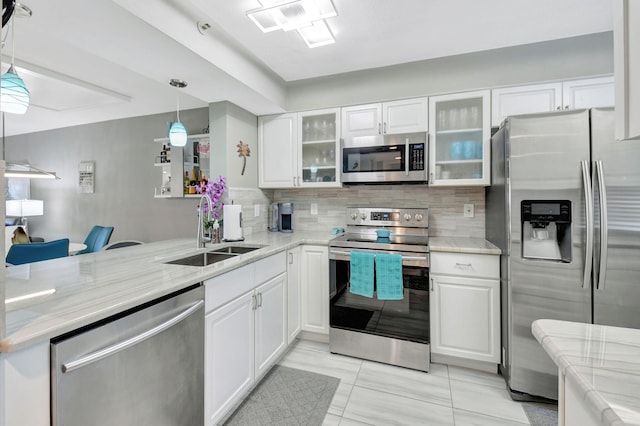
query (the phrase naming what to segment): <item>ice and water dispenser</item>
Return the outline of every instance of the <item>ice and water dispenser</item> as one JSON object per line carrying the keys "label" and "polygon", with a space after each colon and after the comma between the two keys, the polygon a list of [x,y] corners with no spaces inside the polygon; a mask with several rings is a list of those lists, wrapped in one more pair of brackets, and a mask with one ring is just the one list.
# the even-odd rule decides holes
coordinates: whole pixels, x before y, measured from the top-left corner
{"label": "ice and water dispenser", "polygon": [[564,262],[571,262],[571,249],[572,245],[571,236],[571,202],[567,200],[526,200],[521,202],[522,258]]}

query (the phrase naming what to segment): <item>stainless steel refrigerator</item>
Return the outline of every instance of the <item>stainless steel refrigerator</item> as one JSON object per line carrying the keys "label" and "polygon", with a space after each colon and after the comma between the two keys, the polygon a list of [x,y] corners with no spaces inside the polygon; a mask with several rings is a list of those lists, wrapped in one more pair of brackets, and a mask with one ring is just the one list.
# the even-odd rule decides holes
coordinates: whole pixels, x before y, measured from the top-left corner
{"label": "stainless steel refrigerator", "polygon": [[492,139],[492,185],[486,191],[486,238],[501,248],[502,364],[500,369],[515,399],[528,399],[533,395],[557,400],[557,368],[531,334],[531,324],[535,319],[546,318],[636,328],[640,328],[640,141],[616,141],[614,137],[614,114],[612,109],[591,109],[508,117]]}

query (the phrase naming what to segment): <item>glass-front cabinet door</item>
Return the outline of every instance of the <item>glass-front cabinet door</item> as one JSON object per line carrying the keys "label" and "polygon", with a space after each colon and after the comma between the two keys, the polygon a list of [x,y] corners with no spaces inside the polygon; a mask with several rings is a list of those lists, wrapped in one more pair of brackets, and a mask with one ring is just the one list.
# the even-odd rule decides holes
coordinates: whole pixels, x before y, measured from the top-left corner
{"label": "glass-front cabinet door", "polygon": [[340,121],[340,109],[327,109],[298,113],[298,162],[300,181],[299,186],[320,187],[331,187],[340,186]]}
{"label": "glass-front cabinet door", "polygon": [[488,90],[429,97],[429,147],[430,151],[429,184],[433,186],[490,186],[490,94]]}

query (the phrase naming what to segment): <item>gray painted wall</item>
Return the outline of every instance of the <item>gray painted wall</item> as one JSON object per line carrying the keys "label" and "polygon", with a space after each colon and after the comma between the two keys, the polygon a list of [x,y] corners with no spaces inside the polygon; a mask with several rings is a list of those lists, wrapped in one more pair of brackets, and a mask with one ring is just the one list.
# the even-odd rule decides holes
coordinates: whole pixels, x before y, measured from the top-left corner
{"label": "gray painted wall", "polygon": [[[29,218],[29,227],[31,235],[44,237],[46,241],[67,237],[74,241],[81,242],[94,224],[115,226],[111,241],[133,239],[147,242],[182,236],[195,236],[196,224],[196,199],[154,199],[154,187],[160,186],[161,169],[153,165],[155,156],[159,155],[161,144],[153,142],[154,138],[167,137],[167,121],[175,120],[175,112],[111,121],[10,137],[6,139],[5,155],[8,162],[28,162],[41,169],[54,171],[62,178],[58,180],[31,179],[31,198],[44,200],[45,216]],[[79,161],[95,161],[95,192],[91,194],[78,194],[78,165]],[[208,125],[208,108],[181,111],[181,120],[190,133],[199,133]]]}
{"label": "gray painted wall", "polygon": [[[374,69],[288,83],[286,108],[290,111],[297,111],[358,104],[422,96],[524,84],[547,81],[579,78],[613,73],[613,38],[611,32],[460,55]],[[425,44],[438,40],[424,40]]]}

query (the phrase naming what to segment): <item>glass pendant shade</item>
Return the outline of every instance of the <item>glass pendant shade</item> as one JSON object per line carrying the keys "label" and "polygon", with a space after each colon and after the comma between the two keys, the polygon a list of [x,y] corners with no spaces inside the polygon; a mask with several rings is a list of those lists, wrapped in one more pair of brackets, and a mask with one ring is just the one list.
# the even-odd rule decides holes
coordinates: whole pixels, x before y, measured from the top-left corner
{"label": "glass pendant shade", "polygon": [[23,81],[17,74],[12,64],[7,72],[0,77],[0,110],[4,112],[19,114],[25,114],[29,105],[30,94]]}
{"label": "glass pendant shade", "polygon": [[183,147],[187,144],[187,133],[186,129],[182,123],[177,121],[171,125],[169,132],[169,139],[172,146]]}

